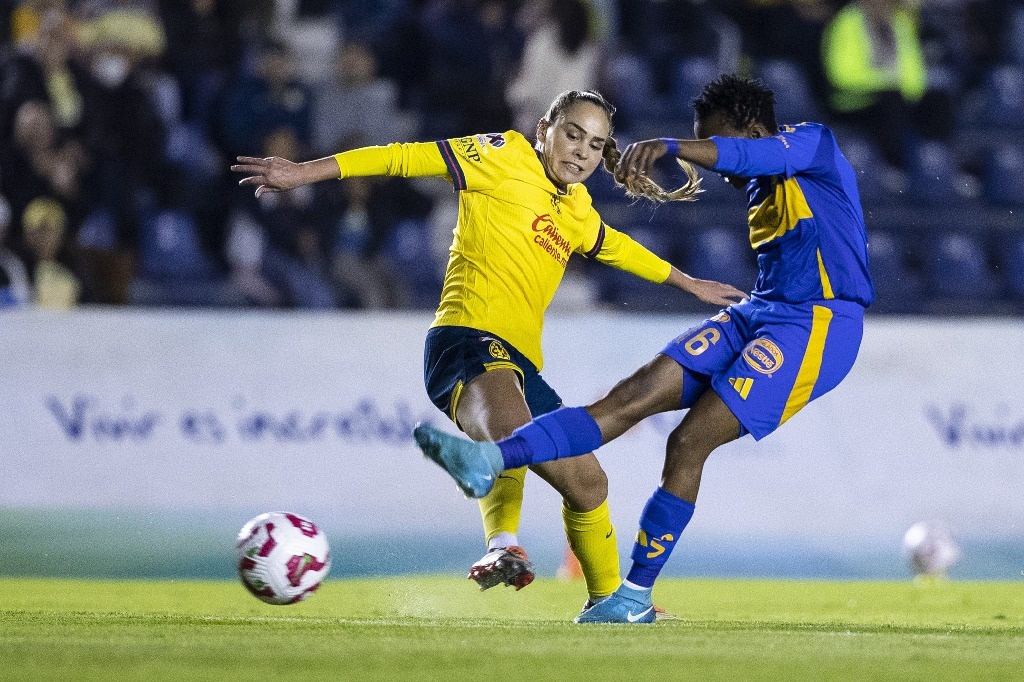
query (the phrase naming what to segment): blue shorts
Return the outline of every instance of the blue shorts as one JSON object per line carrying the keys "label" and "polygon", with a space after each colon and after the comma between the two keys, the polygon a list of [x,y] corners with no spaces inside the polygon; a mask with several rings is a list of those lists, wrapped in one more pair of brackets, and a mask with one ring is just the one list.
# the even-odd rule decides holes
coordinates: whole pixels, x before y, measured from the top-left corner
{"label": "blue shorts", "polygon": [[427,393],[434,404],[458,425],[455,416],[460,395],[465,385],[484,372],[497,369],[511,369],[516,372],[528,407],[534,417],[553,411],[562,406],[562,399],[545,381],[538,372],[535,365],[513,346],[495,335],[485,331],[461,326],[438,326],[430,329],[427,334],[424,355],[424,377]]}
{"label": "blue shorts", "polygon": [[864,307],[854,302],[831,300],[793,305],[756,298],[731,306],[676,338],[662,352],[680,363],[685,370],[683,407],[690,407],[709,384],[739,420],[743,430],[759,440],[772,432],[811,401],[833,389],[849,373],[857,356],[863,332]]}

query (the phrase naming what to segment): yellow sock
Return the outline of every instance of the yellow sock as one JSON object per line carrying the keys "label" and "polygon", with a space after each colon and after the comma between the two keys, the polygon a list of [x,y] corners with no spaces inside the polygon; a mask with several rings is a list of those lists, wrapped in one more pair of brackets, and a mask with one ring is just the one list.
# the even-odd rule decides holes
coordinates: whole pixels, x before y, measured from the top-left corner
{"label": "yellow sock", "polygon": [[562,510],[566,533],[570,546],[580,563],[587,585],[589,595],[594,598],[605,597],[615,591],[621,582],[619,560],[615,530],[611,522],[608,503],[606,499],[600,506],[590,512],[574,512],[563,504]]}
{"label": "yellow sock", "polygon": [[517,534],[520,520],[523,498],[523,489],[527,468],[523,467],[502,472],[490,493],[479,500],[485,535],[485,541],[489,542],[492,538],[501,533]]}

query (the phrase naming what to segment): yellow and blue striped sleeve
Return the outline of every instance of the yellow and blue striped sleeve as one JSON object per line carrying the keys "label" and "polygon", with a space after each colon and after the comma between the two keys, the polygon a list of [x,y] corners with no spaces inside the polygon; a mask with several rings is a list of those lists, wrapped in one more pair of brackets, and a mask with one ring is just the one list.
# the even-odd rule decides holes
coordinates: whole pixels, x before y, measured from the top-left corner
{"label": "yellow and blue striped sleeve", "polygon": [[493,189],[515,172],[520,159],[527,150],[532,154],[532,147],[521,135],[512,131],[470,136],[440,140],[436,144],[447,167],[456,190],[482,190]]}
{"label": "yellow and blue striped sleeve", "polygon": [[601,222],[594,246],[582,255],[638,276],[646,280],[659,284],[664,283],[668,278],[671,271],[671,264],[653,253],[624,233],[620,232]]}
{"label": "yellow and blue striped sleeve", "polygon": [[333,155],[339,166],[339,178],[374,176],[429,177],[448,177],[449,169],[437,144],[431,143],[393,143],[386,146],[375,146],[365,147],[340,153]]}

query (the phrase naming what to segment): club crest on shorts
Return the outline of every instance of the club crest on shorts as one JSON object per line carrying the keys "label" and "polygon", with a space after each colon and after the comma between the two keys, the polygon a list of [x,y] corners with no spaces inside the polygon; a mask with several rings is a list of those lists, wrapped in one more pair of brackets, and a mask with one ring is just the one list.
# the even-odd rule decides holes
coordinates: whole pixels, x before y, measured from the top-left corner
{"label": "club crest on shorts", "polygon": [[499,341],[493,340],[489,345],[488,350],[490,355],[495,358],[501,360],[510,360],[510,354]]}
{"label": "club crest on shorts", "polygon": [[746,361],[754,370],[764,374],[771,375],[782,366],[784,359],[783,354],[776,344],[765,338],[757,338],[750,343],[743,349],[743,356]]}

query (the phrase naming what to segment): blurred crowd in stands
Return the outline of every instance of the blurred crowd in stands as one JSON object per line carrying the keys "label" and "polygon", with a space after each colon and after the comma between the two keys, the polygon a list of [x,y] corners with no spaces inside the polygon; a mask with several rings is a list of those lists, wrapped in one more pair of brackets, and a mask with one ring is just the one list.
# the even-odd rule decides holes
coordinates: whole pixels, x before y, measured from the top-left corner
{"label": "blurred crowd in stands", "polygon": [[[880,310],[912,313],[1021,312],[1024,292],[1024,2],[1009,0],[617,0],[0,0],[0,306],[67,308],[80,304],[395,309],[435,306],[458,205],[449,185],[440,180],[353,179],[255,198],[226,170],[236,155],[278,155],[299,161],[367,144],[436,139],[515,128],[530,136],[552,98],[564,89],[600,88],[619,108],[615,123],[620,146],[650,136],[691,135],[691,101],[702,85],[724,71],[755,75],[775,90],[780,124],[816,119],[832,125],[859,174]],[[744,227],[745,200],[713,174],[703,174],[706,191],[696,204],[656,206],[628,202],[602,170],[587,183],[603,217],[693,274],[752,287],[755,265]],[[682,296],[595,264],[571,264],[556,305],[605,305],[627,310],[677,312],[693,305]]]}

